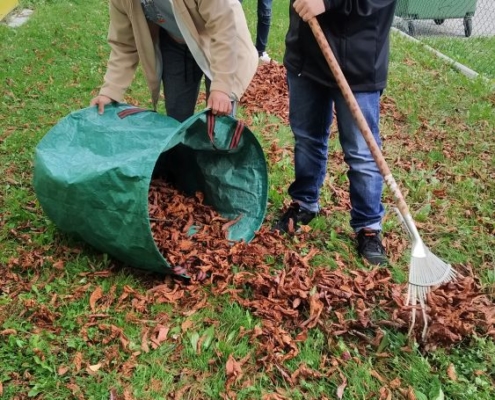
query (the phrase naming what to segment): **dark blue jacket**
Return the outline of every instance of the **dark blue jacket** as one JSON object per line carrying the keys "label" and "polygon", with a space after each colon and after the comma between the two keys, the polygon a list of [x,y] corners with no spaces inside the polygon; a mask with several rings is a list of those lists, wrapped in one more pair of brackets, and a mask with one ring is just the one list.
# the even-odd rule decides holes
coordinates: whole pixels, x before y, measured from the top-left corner
{"label": "dark blue jacket", "polygon": [[[389,33],[395,10],[396,0],[324,0],[326,11],[317,18],[322,29],[352,90],[357,91],[372,91],[384,89],[386,85],[388,69],[389,49]],[[286,49],[284,57],[284,64],[288,71],[308,77],[326,86],[337,87],[335,80],[308,24],[304,22],[293,9],[294,0],[290,1],[290,23],[286,38]]]}

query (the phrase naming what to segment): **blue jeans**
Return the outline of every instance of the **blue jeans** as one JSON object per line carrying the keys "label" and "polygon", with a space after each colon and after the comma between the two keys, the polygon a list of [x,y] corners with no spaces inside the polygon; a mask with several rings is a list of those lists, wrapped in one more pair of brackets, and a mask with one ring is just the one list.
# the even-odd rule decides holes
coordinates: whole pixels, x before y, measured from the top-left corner
{"label": "blue jeans", "polygon": [[[342,147],[345,161],[349,168],[347,173],[350,187],[351,213],[350,225],[356,232],[365,227],[380,230],[384,210],[381,200],[383,185],[383,179],[368,147],[339,89],[332,89],[307,78],[288,72],[289,100],[289,118],[295,141],[295,179],[289,188],[289,195],[305,209],[314,212],[319,211],[319,197],[326,173],[328,156],[328,142],[333,116],[333,106],[336,111],[340,143]],[[353,93],[361,109],[379,146],[381,146],[379,126],[380,91],[373,92],[359,92]]]}
{"label": "blue jeans", "polygon": [[[272,0],[258,0],[257,7],[257,24],[256,39],[255,46],[258,52],[258,55],[261,56],[266,50],[268,39],[269,32],[271,24],[272,10]],[[241,2],[242,4],[242,0],[238,0]]]}
{"label": "blue jeans", "polygon": [[257,13],[257,34],[256,41],[255,45],[259,55],[261,56],[266,50],[271,22],[272,8],[272,0],[258,0]]}

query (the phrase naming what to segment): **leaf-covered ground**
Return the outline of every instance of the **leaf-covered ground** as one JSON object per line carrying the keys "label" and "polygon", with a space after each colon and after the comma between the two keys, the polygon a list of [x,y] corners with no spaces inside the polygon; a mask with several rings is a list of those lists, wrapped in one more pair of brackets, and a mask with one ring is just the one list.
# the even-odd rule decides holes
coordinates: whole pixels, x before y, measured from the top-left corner
{"label": "leaf-covered ground", "polygon": [[[193,322],[186,318],[178,332],[170,327],[171,315],[191,316],[203,309],[216,306],[210,302],[213,297],[238,304],[258,318],[260,323],[251,328],[243,327],[239,333],[253,348],[243,359],[228,353],[224,367],[226,376],[223,398],[236,399],[239,388],[248,387],[262,374],[272,381],[283,380],[288,388],[300,386],[305,381],[336,375],[339,383],[334,395],[320,398],[343,398],[348,382],[341,369],[370,355],[385,359],[394,355],[387,351],[387,328],[407,334],[410,327],[411,307],[403,305],[407,284],[397,283],[388,268],[357,268],[337,251],[332,254],[333,265],[323,265],[317,261],[324,232],[306,226],[296,235],[297,240],[270,231],[268,223],[264,225],[251,243],[230,243],[225,236],[231,223],[202,202],[202,193],[188,198],[163,181],[152,182],[149,195],[151,226],[157,244],[178,275],[187,275],[189,279],[143,275],[139,285],[128,284],[123,287],[98,284],[91,278],[110,279],[123,269],[113,261],[109,269],[92,268],[78,273],[82,283],[69,293],[52,293],[45,303],[24,295],[29,292],[48,292],[52,281],[63,281],[70,270],[70,264],[81,250],[76,246],[36,243],[36,237],[48,228],[34,228],[28,223],[10,230],[11,239],[19,242],[18,255],[9,259],[0,280],[3,295],[10,299],[9,306],[2,308],[3,320],[11,313],[16,313],[31,325],[34,331],[63,335],[64,328],[58,325],[69,302],[83,301],[85,310],[72,321],[86,347],[101,346],[106,349],[104,357],[92,362],[85,351],[74,351],[52,372],[62,377],[84,373],[97,377],[99,371],[113,371],[121,380],[132,376],[139,364],[140,355],[156,351],[163,346],[174,346],[177,357],[185,350],[184,335],[193,330]],[[495,307],[489,293],[485,292],[468,264],[455,264],[459,279],[433,290],[428,299],[428,329],[426,339],[420,336],[425,321],[418,320],[409,342],[400,349],[411,353],[418,342],[423,352],[449,347],[474,335],[495,338]],[[286,91],[283,67],[277,64],[262,65],[243,101],[247,121],[259,111],[275,115],[285,122],[287,115]],[[337,355],[323,356],[317,367],[301,362],[296,366],[287,364],[300,357],[301,346],[316,327],[330,339],[353,340],[355,353],[346,350]],[[372,369],[372,374],[380,383],[378,392],[370,392],[369,398],[394,398],[417,399],[414,389],[399,378],[391,380]],[[204,323],[209,326],[203,335],[191,334],[189,339],[195,353],[200,354],[214,340],[213,333],[223,321],[209,320]],[[409,248],[406,236],[393,231],[385,235],[384,241],[393,263]],[[348,211],[349,203],[344,184],[332,187],[337,202],[321,211],[329,215],[337,211]],[[29,388],[33,375],[11,371],[8,384]],[[125,315],[125,323],[134,325],[140,332],[138,342],[127,336],[121,324],[114,322],[116,314]],[[35,362],[48,367],[49,353],[58,349],[40,347],[33,348]],[[274,142],[267,153],[270,163],[275,164],[291,149],[278,147]],[[385,98],[383,112],[399,123],[403,118],[390,98]],[[63,384],[75,398],[84,399],[84,389],[72,377]],[[122,390],[110,389],[107,396],[112,399],[134,399],[131,388],[124,385]],[[169,398],[181,399],[195,387],[193,383],[169,391]],[[290,391],[280,388],[277,392],[263,395],[264,400],[291,399]],[[200,372],[190,369],[180,371],[180,380],[194,382]],[[11,341],[24,333],[8,328],[0,331],[1,338]],[[170,308],[168,313],[153,313],[153,306],[166,303]],[[51,270],[49,279],[38,281],[47,264]],[[195,234],[189,234],[192,224],[202,227]],[[455,366],[450,366],[449,377],[456,380]],[[417,150],[421,142],[403,144]],[[29,209],[39,214],[35,204],[28,205]],[[434,229],[423,222],[421,230]],[[152,382],[160,393],[160,382]]]}
{"label": "leaf-covered ground", "polygon": [[[156,241],[181,274],[190,271],[191,280],[167,278],[130,268],[60,232],[42,211],[31,186],[33,149],[50,128],[71,111],[87,106],[101,83],[108,55],[106,39],[108,1],[104,0],[26,1],[37,8],[29,23],[17,30],[0,26],[0,306],[0,391],[6,399],[212,399],[419,399],[492,399],[495,382],[495,346],[493,338],[493,301],[495,297],[495,221],[494,96],[482,81],[469,81],[414,44],[392,34],[390,83],[382,99],[382,122],[385,156],[402,188],[422,236],[429,247],[452,265],[464,277],[432,292],[429,304],[429,329],[425,342],[420,337],[423,324],[420,312],[412,338],[407,336],[411,310],[403,305],[407,279],[409,243],[394,214],[392,197],[385,191],[384,239],[391,262],[390,268],[370,268],[357,256],[348,222],[349,201],[345,165],[335,136],[330,143],[329,171],[322,194],[322,213],[297,236],[279,236],[268,229],[288,200],[286,191],[292,177],[292,136],[288,127],[285,73],[281,65],[262,66],[240,107],[241,116],[263,145],[270,170],[269,202],[265,223],[252,243],[225,246],[223,230],[230,223],[198,204],[201,194],[189,200],[172,191],[168,196],[189,207],[169,230],[174,239],[160,243],[159,215],[154,217]],[[274,2],[274,22],[270,35],[270,55],[281,61],[287,21],[287,2]],[[182,237],[192,215],[199,212],[218,237],[207,234],[214,253],[199,246],[198,237]],[[150,107],[148,90],[140,70],[125,100],[141,107]],[[243,0],[251,28],[255,29],[256,1]],[[150,206],[150,214],[174,211]]]}

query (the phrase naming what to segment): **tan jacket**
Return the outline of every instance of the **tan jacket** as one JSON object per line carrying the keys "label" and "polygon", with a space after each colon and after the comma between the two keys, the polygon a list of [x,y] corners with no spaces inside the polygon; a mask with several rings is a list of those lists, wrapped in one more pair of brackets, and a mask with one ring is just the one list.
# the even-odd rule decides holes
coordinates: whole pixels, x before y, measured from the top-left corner
{"label": "tan jacket", "polygon": [[[176,19],[186,42],[199,66],[212,81],[210,90],[218,90],[240,99],[255,74],[258,63],[257,51],[252,41],[240,0],[172,0]],[[116,101],[121,102],[125,92],[132,82],[139,62],[140,61],[150,90],[154,108],[159,98],[161,79],[160,73],[162,60],[158,48],[158,26],[146,20],[139,0],[110,0],[110,23],[108,37],[111,50],[103,85],[99,94],[107,96]]]}

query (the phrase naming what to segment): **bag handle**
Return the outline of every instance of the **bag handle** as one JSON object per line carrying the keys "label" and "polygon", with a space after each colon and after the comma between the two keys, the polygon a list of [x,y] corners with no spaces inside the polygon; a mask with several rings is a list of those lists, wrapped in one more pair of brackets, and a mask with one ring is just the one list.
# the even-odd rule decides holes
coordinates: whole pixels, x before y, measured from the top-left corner
{"label": "bag handle", "polygon": [[133,108],[128,108],[124,110],[119,112],[117,115],[122,119],[130,115],[131,115],[147,111],[153,111],[147,109],[136,107],[131,107]]}
{"label": "bag handle", "polygon": [[[245,125],[244,123],[238,120],[236,126],[234,133],[231,138],[229,146],[229,150],[235,149],[239,144],[242,133],[244,131]],[[215,116],[210,112],[206,113],[207,125],[207,132],[210,140],[214,148],[214,149],[218,150],[214,142],[214,136]]]}

